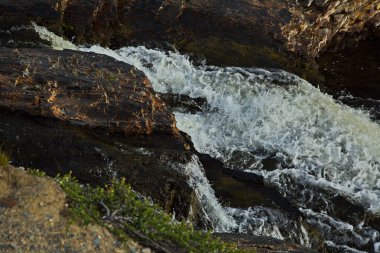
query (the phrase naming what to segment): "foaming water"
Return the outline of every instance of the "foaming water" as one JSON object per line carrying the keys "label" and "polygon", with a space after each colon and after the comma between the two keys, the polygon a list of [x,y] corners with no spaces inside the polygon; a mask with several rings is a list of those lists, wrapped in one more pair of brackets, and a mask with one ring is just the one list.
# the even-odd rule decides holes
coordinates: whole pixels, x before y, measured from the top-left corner
{"label": "foaming water", "polygon": [[[108,54],[133,65],[144,71],[152,82],[155,90],[160,91],[206,98],[211,109],[194,115],[180,113],[176,113],[178,127],[189,134],[198,150],[227,162],[233,157],[234,151],[239,150],[255,155],[255,161],[241,169],[250,170],[264,175],[270,183],[278,184],[278,175],[282,173],[290,173],[300,179],[308,181],[312,184],[325,184],[339,190],[356,201],[375,211],[380,208],[380,144],[380,126],[370,120],[368,113],[339,104],[331,97],[323,93],[305,81],[291,74],[281,71],[270,71],[258,69],[226,68],[208,67],[194,67],[187,57],[174,53],[167,53],[142,47],[125,48],[110,53],[99,47],[91,47],[89,51]],[[262,170],[261,160],[268,156],[276,157],[284,162],[269,172]]]}
{"label": "foaming water", "polygon": [[79,47],[68,41],[60,37],[49,31],[44,27],[39,26],[33,22],[32,21],[32,25],[35,30],[39,35],[41,39],[51,42],[51,47],[57,50],[69,49],[74,50],[79,50]]}
{"label": "foaming water", "polygon": [[191,162],[183,166],[184,173],[189,176],[189,184],[194,190],[205,218],[212,225],[213,229],[217,232],[229,232],[237,226],[235,221],[222,207],[215,196],[214,190],[211,187],[205,175],[204,170],[197,156],[193,156]]}
{"label": "foaming water", "polygon": [[[330,217],[325,213],[319,213],[308,209],[308,203],[304,202],[304,191],[294,192],[293,184],[301,183],[312,192],[313,186],[329,189],[350,199],[375,213],[380,213],[380,126],[372,121],[368,112],[352,108],[336,102],[331,96],[324,94],[307,82],[292,74],[282,71],[226,67],[194,66],[187,57],[174,52],[165,52],[138,47],[123,48],[115,51],[97,46],[89,48],[79,48],[46,31],[40,29],[44,37],[52,42],[53,47],[59,49],[66,48],[107,55],[135,66],[147,75],[156,91],[164,93],[184,94],[194,98],[201,97],[207,99],[208,108],[196,114],[175,113],[178,127],[191,136],[196,150],[206,153],[227,163],[230,167],[248,171],[263,175],[267,183],[276,186],[284,196],[294,196],[300,206],[306,207],[301,210],[307,218],[308,223],[318,228],[327,240],[326,244],[339,250],[355,252],[355,248],[370,243],[377,248],[380,237],[377,231],[370,228],[356,228],[349,224]],[[245,210],[221,207],[205,176],[198,160],[194,157],[192,162],[183,168],[190,177],[189,184],[195,188],[205,214],[217,231],[228,231],[234,228],[242,232],[252,231],[256,234],[273,236],[279,238],[293,238],[290,234],[285,235],[276,222],[282,222],[275,212],[256,208]],[[310,244],[305,228],[299,225],[297,236],[304,245]],[[280,161],[268,170],[262,161],[269,157]],[[333,233],[341,230],[345,231],[341,235]],[[285,180],[292,178],[291,185]],[[237,152],[242,156],[236,159]]]}
{"label": "foaming water", "polygon": [[[367,112],[351,108],[335,101],[332,97],[322,93],[307,82],[293,75],[283,71],[271,71],[259,69],[223,68],[203,66],[194,67],[187,57],[174,53],[167,53],[142,47],[133,47],[112,51],[95,46],[85,50],[109,55],[117,59],[133,65],[145,72],[151,81],[155,90],[164,93],[184,94],[194,98],[202,97],[207,99],[208,109],[196,114],[175,112],[178,128],[191,136],[196,149],[203,153],[207,153],[225,162],[234,169],[241,169],[263,175],[267,182],[277,187],[284,196],[294,195],[297,200],[304,199],[303,192],[293,192],[294,187],[283,179],[291,177],[294,183],[300,182],[308,188],[316,187],[330,189],[343,195],[373,212],[378,212],[380,207],[380,170],[379,166],[380,148],[380,126],[371,120]],[[275,237],[280,239],[284,237],[305,245],[310,245],[307,233],[301,225],[292,224],[295,234],[283,234],[279,227],[284,219],[274,219],[276,212],[267,212],[266,216],[255,209],[229,211],[227,212],[235,219],[240,231]],[[307,222],[322,231],[323,236],[330,240],[325,244],[331,248],[352,252],[366,244],[372,245],[380,240],[377,231],[369,229],[347,230],[335,234],[331,231],[340,232],[339,220],[334,223],[318,213],[309,213]],[[280,161],[275,167],[265,170],[261,161],[269,156]],[[254,159],[236,159],[235,151],[245,154]],[[325,229],[333,226],[328,234]],[[308,204],[299,202],[301,207]]]}
{"label": "foaming water", "polygon": [[228,214],[232,216],[236,220],[237,224],[236,231],[239,233],[250,233],[254,235],[271,237],[283,240],[292,240],[293,242],[301,244],[308,247],[311,246],[310,239],[305,229],[300,222],[289,219],[288,217],[279,210],[257,206],[255,207],[246,209],[234,208],[226,208]]}
{"label": "foaming water", "polygon": [[[332,241],[339,242],[338,249],[342,246],[347,247],[361,247],[371,242],[374,242],[379,236],[379,232],[375,230],[368,227],[364,227],[361,223],[356,226],[337,220],[323,213],[318,213],[313,211],[309,209],[300,209],[305,215],[309,224],[315,228],[326,238],[326,242],[327,246],[334,247],[338,246]],[[353,250],[348,252],[356,252],[356,249],[351,249]]]}

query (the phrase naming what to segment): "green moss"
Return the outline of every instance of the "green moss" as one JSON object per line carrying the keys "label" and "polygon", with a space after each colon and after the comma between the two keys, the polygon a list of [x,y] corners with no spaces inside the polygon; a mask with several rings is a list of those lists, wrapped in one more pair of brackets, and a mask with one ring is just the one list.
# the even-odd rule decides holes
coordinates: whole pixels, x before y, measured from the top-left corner
{"label": "green moss", "polygon": [[42,177],[46,176],[46,173],[43,171],[36,169],[28,169],[27,171],[31,174],[37,176]]}
{"label": "green moss", "polygon": [[159,207],[138,196],[124,180],[116,181],[105,187],[92,187],[88,185],[80,185],[71,175],[61,177],[57,177],[57,181],[66,193],[68,197],[72,217],[75,222],[79,222],[85,225],[90,223],[105,226],[122,241],[126,241],[131,237],[140,242],[158,249],[184,249],[188,252],[241,252],[236,249],[235,245],[227,244],[217,239],[213,238],[210,232],[197,231],[191,226],[185,223],[173,221],[172,218]]}
{"label": "green moss", "polygon": [[9,164],[10,160],[9,156],[7,154],[0,150],[0,167],[3,166],[5,166]]}

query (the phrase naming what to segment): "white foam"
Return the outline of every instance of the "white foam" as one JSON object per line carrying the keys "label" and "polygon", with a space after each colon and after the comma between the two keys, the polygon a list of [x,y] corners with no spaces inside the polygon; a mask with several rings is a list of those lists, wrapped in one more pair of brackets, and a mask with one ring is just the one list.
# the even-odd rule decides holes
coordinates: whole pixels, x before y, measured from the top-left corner
{"label": "white foam", "polygon": [[39,34],[40,38],[45,40],[51,42],[51,47],[57,50],[69,49],[73,50],[77,50],[79,49],[77,46],[70,42],[62,38],[47,30],[45,27],[39,26],[36,23],[32,22],[32,25],[37,33]]}
{"label": "white foam", "polygon": [[320,232],[327,241],[334,241],[336,244],[336,246],[342,247],[346,245],[355,245],[359,247],[369,244],[371,245],[380,240],[380,237],[377,231],[371,228],[367,227],[359,226],[355,227],[352,225],[342,221],[333,218],[324,213],[315,212],[309,209],[300,209],[305,216],[309,224]]}
{"label": "white foam", "polygon": [[376,243],[374,245],[374,251],[375,253],[379,253],[380,251],[380,242]]}
{"label": "white foam", "polygon": [[214,191],[211,187],[205,175],[204,170],[197,156],[193,156],[191,162],[183,166],[184,172],[190,179],[188,182],[190,186],[195,190],[195,193],[201,205],[200,205],[203,213],[205,217],[211,224],[216,232],[229,232],[237,226],[235,221],[225,210],[220,204],[215,195]]}
{"label": "white foam", "polygon": [[247,233],[259,236],[266,236],[276,238],[282,240],[291,239],[292,241],[303,245],[309,247],[311,246],[308,234],[304,227],[298,222],[287,218],[285,214],[278,210],[257,206],[255,207],[246,209],[234,208],[226,208],[228,214],[232,216],[237,221],[237,227],[236,232],[241,233]]}
{"label": "white foam", "polygon": [[94,46],[86,50],[110,55],[118,59],[134,65],[146,73],[157,91],[184,94],[194,97],[205,97],[211,107],[210,111],[193,115],[176,113],[176,118],[180,129],[190,134],[197,150],[228,162],[235,150],[250,152],[263,152],[273,154],[287,162],[287,170],[279,168],[269,173],[260,171],[261,166],[260,162],[250,164],[246,169],[261,173],[270,181],[277,174],[292,173],[300,179],[320,184],[326,184],[340,191],[360,203],[376,211],[380,208],[380,126],[370,120],[368,113],[348,107],[336,102],[331,96],[324,94],[307,82],[291,74],[281,71],[272,72],[258,69],[194,67],[186,56],[138,47],[131,47],[113,51]]}

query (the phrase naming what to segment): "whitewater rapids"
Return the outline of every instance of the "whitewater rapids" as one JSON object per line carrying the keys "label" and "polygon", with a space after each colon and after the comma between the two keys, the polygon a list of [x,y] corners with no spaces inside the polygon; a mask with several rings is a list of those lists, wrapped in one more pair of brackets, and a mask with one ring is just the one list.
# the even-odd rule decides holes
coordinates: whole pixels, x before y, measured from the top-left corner
{"label": "whitewater rapids", "polygon": [[[376,214],[380,214],[380,126],[371,119],[367,111],[352,108],[340,103],[299,77],[281,70],[268,70],[252,68],[218,67],[204,65],[194,66],[188,57],[175,52],[167,52],[139,47],[128,47],[117,50],[112,50],[98,46],[88,48],[78,47],[53,35],[43,28],[35,26],[42,38],[50,40],[56,49],[69,49],[108,55],[118,60],[135,66],[146,74],[151,82],[155,91],[163,93],[183,94],[195,98],[201,97],[207,99],[207,107],[201,112],[195,114],[175,112],[178,128],[190,135],[196,149],[226,163],[229,167],[262,175],[268,184],[275,186],[285,196],[292,194],[292,189],[285,179],[290,177],[295,182],[300,182],[309,187],[316,186],[333,190]],[[213,201],[211,205],[205,205],[205,212],[217,217],[210,218],[222,232],[237,226],[242,227],[242,223],[236,223],[232,218],[243,214],[247,216],[255,215],[256,210],[238,210],[231,208],[223,208],[218,204],[211,187],[199,173],[202,169],[196,168],[198,182],[190,182],[198,187],[198,197],[206,196],[206,202]],[[380,237],[378,231],[370,228],[361,230],[321,213],[315,213],[304,203],[299,203],[309,222],[329,226],[330,232],[347,229],[346,240],[354,240],[358,247],[372,241],[375,248],[379,245]],[[335,248],[354,251],[350,247],[338,244],[347,242],[328,234],[324,236],[330,239],[326,243]],[[261,162],[269,157],[279,161],[275,167],[268,170]],[[276,227],[270,231],[261,233],[283,238]],[[308,238],[305,233],[301,242],[308,246]],[[200,163],[194,159],[192,166],[201,167]],[[217,209],[209,207],[214,205]]]}

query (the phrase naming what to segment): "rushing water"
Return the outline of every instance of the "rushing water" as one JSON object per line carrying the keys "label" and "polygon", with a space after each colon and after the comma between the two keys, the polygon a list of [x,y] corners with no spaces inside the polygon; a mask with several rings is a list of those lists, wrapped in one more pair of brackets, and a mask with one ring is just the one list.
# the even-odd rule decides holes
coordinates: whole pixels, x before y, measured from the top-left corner
{"label": "rushing water", "polygon": [[[207,108],[196,114],[175,112],[178,128],[190,135],[196,149],[226,163],[229,167],[263,175],[267,183],[275,187],[285,196],[291,198],[297,202],[309,225],[316,227],[326,240],[327,246],[343,251],[353,252],[365,245],[372,245],[374,251],[380,241],[379,232],[362,224],[349,224],[327,214],[330,198],[339,194],[374,213],[380,213],[380,126],[372,121],[368,112],[343,105],[307,82],[292,74],[283,71],[248,68],[201,66],[194,66],[188,57],[175,52],[164,52],[143,47],[127,47],[115,51],[97,46],[89,48],[80,48],[55,36],[44,29],[36,26],[42,37],[53,42],[53,47],[60,49],[66,48],[108,55],[118,60],[134,65],[147,75],[156,91],[164,93],[184,94],[194,98],[202,97],[207,99]],[[257,207],[244,210],[220,206],[197,158],[193,158],[193,162],[185,167],[185,172],[189,174],[193,185],[207,217],[218,231],[228,231],[251,232],[258,235],[268,235],[280,238],[290,238],[299,243],[310,244],[307,233],[302,225],[284,223],[284,218],[274,210]],[[269,157],[277,161],[276,165],[268,170],[261,162]],[[316,199],[326,202],[322,210],[313,210]],[[293,226],[294,234],[282,232],[287,228],[281,230],[281,226]],[[317,189],[328,189],[326,193]]]}

